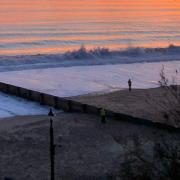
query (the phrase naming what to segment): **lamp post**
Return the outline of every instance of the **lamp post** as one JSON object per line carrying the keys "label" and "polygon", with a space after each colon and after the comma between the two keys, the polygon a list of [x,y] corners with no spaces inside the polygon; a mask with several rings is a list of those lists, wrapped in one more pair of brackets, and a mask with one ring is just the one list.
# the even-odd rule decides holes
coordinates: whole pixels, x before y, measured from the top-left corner
{"label": "lamp post", "polygon": [[52,117],[54,116],[52,109],[51,108],[48,114],[48,115],[50,119],[50,162],[51,160],[50,164],[51,168],[50,166],[51,170],[51,180],[55,180],[54,173],[54,164],[55,150],[54,138],[53,125],[53,121]]}

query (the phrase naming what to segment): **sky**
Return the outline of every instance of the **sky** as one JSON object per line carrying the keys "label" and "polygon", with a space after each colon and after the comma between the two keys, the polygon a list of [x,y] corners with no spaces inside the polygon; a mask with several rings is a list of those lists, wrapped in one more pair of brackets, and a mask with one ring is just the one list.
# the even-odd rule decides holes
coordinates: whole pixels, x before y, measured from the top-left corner
{"label": "sky", "polygon": [[169,14],[175,14],[179,12],[180,8],[180,0],[135,0],[131,1],[121,0],[90,0],[92,1],[86,0],[73,0],[69,1],[65,0],[33,0],[29,1],[19,0],[1,0],[0,5],[0,23],[7,24],[20,24],[41,23],[47,21],[52,21],[50,22],[57,21],[78,20],[87,19],[85,20],[91,19],[98,18],[96,17],[103,18],[112,18],[112,16],[117,16],[117,14],[124,16],[139,18],[139,14],[141,17],[154,16],[164,14],[164,13]]}
{"label": "sky", "polygon": [[0,0],[0,54],[3,55],[29,54],[50,53],[64,52],[70,50],[78,49],[82,44],[89,48],[99,47],[106,47],[112,49],[125,48],[131,46],[156,47],[165,47],[171,44],[180,44],[180,0],[105,0],[37,0]]}

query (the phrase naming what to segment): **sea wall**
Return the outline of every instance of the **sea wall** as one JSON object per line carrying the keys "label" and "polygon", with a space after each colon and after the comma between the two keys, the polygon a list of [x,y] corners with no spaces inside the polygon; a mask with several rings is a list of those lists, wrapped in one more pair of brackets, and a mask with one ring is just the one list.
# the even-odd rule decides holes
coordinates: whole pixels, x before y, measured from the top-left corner
{"label": "sea wall", "polygon": [[[1,82],[0,83],[0,91],[9,94],[13,95],[32,101],[38,102],[42,105],[48,105],[53,107],[57,109],[61,109],[67,112],[75,112],[90,113],[99,115],[100,109],[99,107],[81,103],[67,98],[64,98],[40,92],[37,91],[24,88],[9,84]],[[180,132],[180,128],[176,128],[172,126],[165,124],[160,123],[158,122],[154,122],[149,120],[131,116],[126,114],[118,113],[107,109],[106,111],[108,116],[121,121],[125,121],[133,123],[138,124],[155,127],[157,128],[164,129],[171,131],[175,131]]]}

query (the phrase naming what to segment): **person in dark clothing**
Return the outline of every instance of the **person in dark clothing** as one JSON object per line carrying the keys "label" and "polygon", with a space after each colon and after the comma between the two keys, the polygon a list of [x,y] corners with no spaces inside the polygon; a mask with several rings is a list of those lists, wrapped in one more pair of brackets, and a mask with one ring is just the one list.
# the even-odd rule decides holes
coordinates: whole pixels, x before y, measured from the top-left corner
{"label": "person in dark clothing", "polygon": [[103,107],[100,111],[101,121],[103,123],[107,122],[106,121],[106,112],[104,108]]}
{"label": "person in dark clothing", "polygon": [[129,91],[131,91],[132,82],[130,78],[128,81]]}

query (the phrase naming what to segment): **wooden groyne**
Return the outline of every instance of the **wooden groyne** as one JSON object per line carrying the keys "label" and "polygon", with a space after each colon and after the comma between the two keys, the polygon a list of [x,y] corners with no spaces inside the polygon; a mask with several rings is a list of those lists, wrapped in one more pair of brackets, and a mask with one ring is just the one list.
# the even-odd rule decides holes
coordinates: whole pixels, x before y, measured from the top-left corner
{"label": "wooden groyne", "polygon": [[[54,107],[54,108],[63,110],[67,112],[73,112],[90,113],[99,115],[100,109],[99,107],[81,103],[67,98],[64,98],[44,93],[20,87],[2,82],[0,82],[0,91],[9,94],[13,95],[32,101],[38,102],[42,105],[48,105]],[[119,113],[106,109],[107,115],[108,116],[121,121],[125,121],[130,122],[136,124],[138,124],[164,129],[171,131],[175,131],[180,132],[180,128],[178,128],[165,124],[157,122],[154,122],[149,120],[131,116],[126,114]]]}

